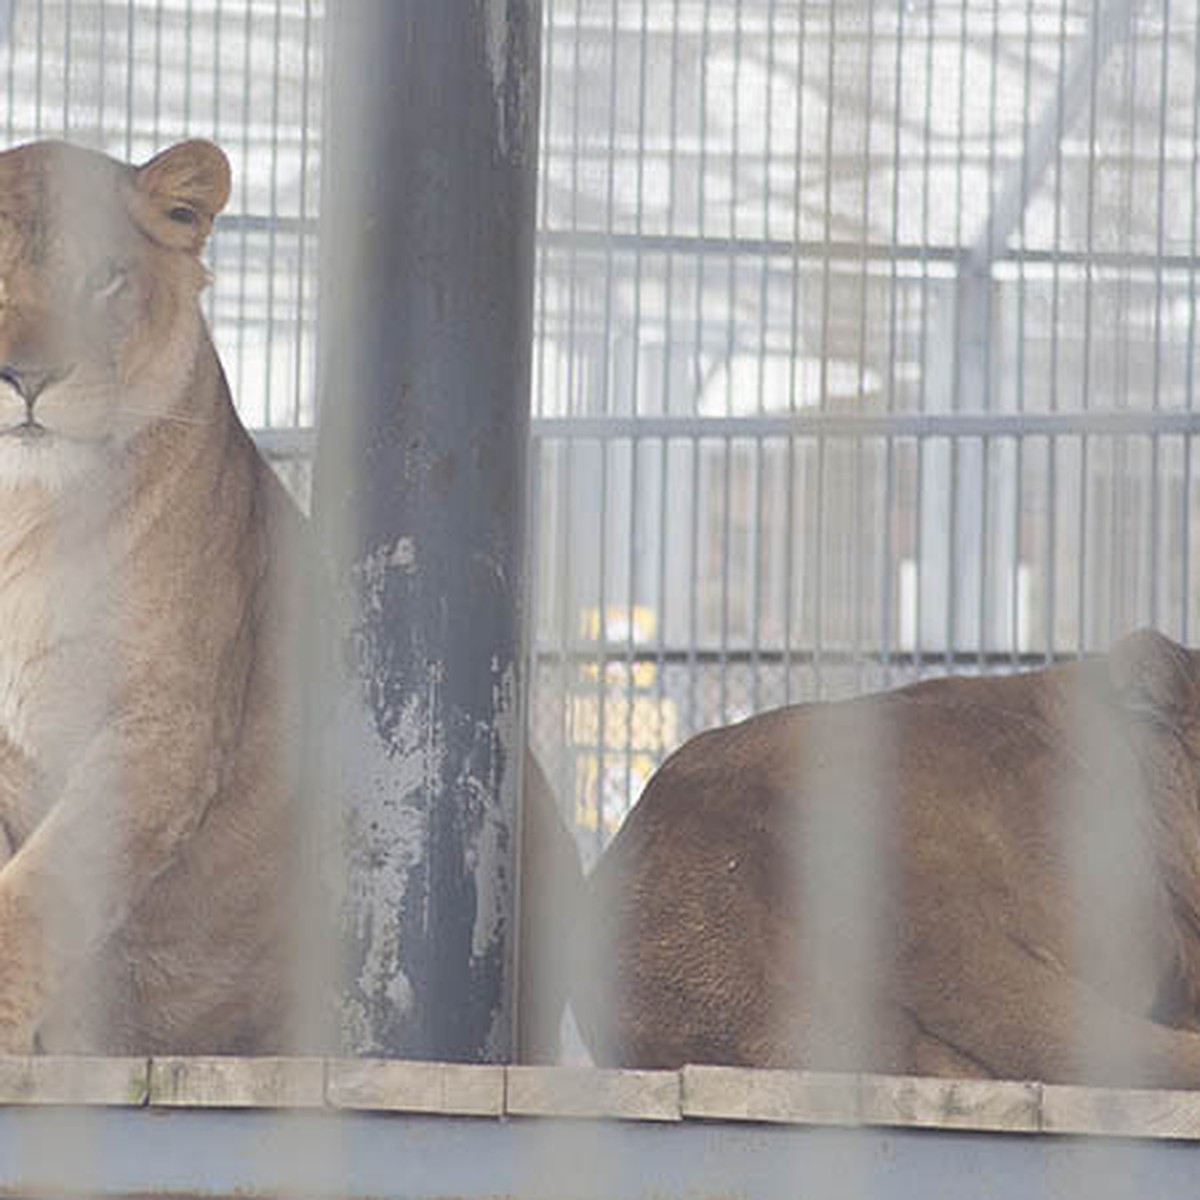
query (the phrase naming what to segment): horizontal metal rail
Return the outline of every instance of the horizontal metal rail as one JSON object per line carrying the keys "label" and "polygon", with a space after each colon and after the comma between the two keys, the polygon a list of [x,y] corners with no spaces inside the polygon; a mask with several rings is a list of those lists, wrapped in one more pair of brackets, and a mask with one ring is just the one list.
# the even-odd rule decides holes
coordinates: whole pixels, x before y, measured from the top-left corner
{"label": "horizontal metal rail", "polygon": [[1200,410],[1099,410],[1042,412],[848,414],[809,409],[790,414],[723,417],[646,417],[618,416],[543,418],[533,420],[533,436],[545,439],[649,438],[654,439],[762,439],[795,437],[910,438],[1056,437],[1063,436],[1187,436],[1200,434]]}
{"label": "horizontal metal rail", "polygon": [[[551,228],[538,230],[538,250],[564,250],[589,253],[637,255],[676,254],[684,258],[715,257],[726,260],[731,256],[754,263],[774,259],[783,260],[790,267],[799,262],[893,263],[927,266],[948,265],[965,272],[974,265],[973,248],[943,245],[883,244],[833,240],[739,237],[735,238],[678,234],[621,233],[602,230],[571,230]],[[1008,264],[1192,274],[1200,264],[1190,254],[1027,247],[998,247],[991,265]],[[318,226],[314,219],[234,213],[220,217],[217,230],[229,235],[316,236]]]}
{"label": "horizontal metal rail", "polygon": [[[789,414],[722,417],[659,417],[605,416],[534,418],[531,431],[535,440],[677,439],[699,440],[766,439],[817,437],[870,438],[1036,438],[1095,436],[1186,437],[1200,435],[1200,410],[1162,409],[1065,411],[1053,412],[846,414],[811,409]],[[265,454],[278,457],[302,457],[312,454],[315,438],[313,429],[298,427],[255,428],[252,435]]]}
{"label": "horizontal metal rail", "polygon": [[699,667],[708,666],[723,667],[748,666],[766,669],[786,666],[798,669],[817,664],[824,668],[868,666],[884,666],[900,671],[931,666],[986,670],[1039,669],[1053,663],[1076,661],[1080,653],[1015,652],[987,650],[979,652],[958,648],[946,653],[931,645],[921,653],[865,647],[857,651],[822,647],[819,652],[807,647],[793,647],[785,651],[774,647],[716,649],[712,648],[667,648],[660,651],[651,645],[636,646],[631,650],[626,642],[583,643],[563,649],[551,643],[540,646],[533,657],[539,666],[554,667],[566,660],[580,666],[593,666],[597,663]]}

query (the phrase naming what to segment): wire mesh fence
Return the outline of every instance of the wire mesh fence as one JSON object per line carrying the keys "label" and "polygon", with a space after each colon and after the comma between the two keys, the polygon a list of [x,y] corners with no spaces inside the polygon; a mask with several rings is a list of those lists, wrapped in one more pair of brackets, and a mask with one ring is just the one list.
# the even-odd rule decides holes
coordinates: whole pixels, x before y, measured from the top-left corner
{"label": "wire mesh fence", "polygon": [[787,701],[848,694],[946,671],[1004,671],[1102,648],[1128,627],[1150,623],[1186,640],[1197,616],[1193,577],[1197,51],[1196,13],[1169,4],[677,3],[591,5],[547,3],[537,398],[541,434],[535,736],[598,844],[617,826],[660,757],[691,732]]}
{"label": "wire mesh fence", "polygon": [[[1146,622],[1186,641],[1198,618],[1193,564],[1200,44],[1195,11],[1163,2],[821,3],[816,0],[546,0],[535,361],[535,575],[531,630],[532,739],[585,837],[596,849],[621,820],[657,762],[693,731],[792,700],[844,695],[943,671],[1003,671],[1105,647],[1118,632]],[[8,143],[62,134],[135,160],[190,132],[216,138],[234,161],[235,192],[211,248],[210,319],[242,413],[303,494],[313,408],[313,344],[324,6],[317,0],[11,0],[0,13],[0,123]]]}

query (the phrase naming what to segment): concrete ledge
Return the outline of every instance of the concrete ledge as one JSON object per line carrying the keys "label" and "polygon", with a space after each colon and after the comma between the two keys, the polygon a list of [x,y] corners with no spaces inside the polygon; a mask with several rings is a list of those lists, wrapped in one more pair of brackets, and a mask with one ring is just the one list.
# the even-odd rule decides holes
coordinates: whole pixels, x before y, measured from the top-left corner
{"label": "concrete ledge", "polygon": [[501,1066],[471,1066],[456,1064],[365,1059],[361,1060],[332,1060],[327,1064],[326,1097],[328,1104],[335,1108],[451,1115],[501,1117],[505,1111],[505,1068]]}
{"label": "concrete ledge", "polygon": [[956,1129],[995,1132],[1038,1132],[1042,1123],[1042,1087],[1038,1083],[1010,1081],[956,1080],[922,1077],[863,1076],[860,1080],[861,1117],[863,1124],[899,1127]]}
{"label": "concrete ledge", "polygon": [[507,1068],[506,1114],[516,1116],[612,1118],[649,1121],[678,1121],[682,1119],[679,1072],[611,1070],[581,1068],[516,1066]]}
{"label": "concrete ledge", "polygon": [[816,1125],[938,1128],[1001,1132],[1037,1132],[1041,1126],[1041,1086],[1033,1083],[756,1070],[690,1065],[682,1070],[683,1114],[688,1118]]}
{"label": "concrete ledge", "polygon": [[456,1064],[365,1059],[172,1057],[153,1058],[0,1057],[0,1109],[27,1107],[143,1107],[170,1109],[245,1109],[408,1114],[453,1118],[526,1117],[856,1128],[894,1128],[1200,1141],[1200,1092],[1101,1089],[1022,1082],[831,1074],[692,1065],[678,1072]]}
{"label": "concrete ledge", "polygon": [[860,1097],[858,1076],[773,1070],[755,1070],[695,1064],[682,1069],[682,1105],[684,1118],[852,1126],[860,1124]]}
{"label": "concrete ledge", "polygon": [[101,1106],[142,1106],[148,1101],[150,1060],[143,1058],[106,1058],[55,1056],[18,1057],[0,1056],[0,1105]]}
{"label": "concrete ledge", "polygon": [[293,1109],[322,1107],[325,1102],[325,1062],[315,1058],[268,1058],[160,1057],[150,1061],[149,1104],[160,1107]]}
{"label": "concrete ledge", "polygon": [[1165,1090],[1117,1090],[1064,1086],[1047,1086],[1043,1089],[1042,1128],[1045,1132],[1151,1138],[1200,1140],[1200,1093]]}

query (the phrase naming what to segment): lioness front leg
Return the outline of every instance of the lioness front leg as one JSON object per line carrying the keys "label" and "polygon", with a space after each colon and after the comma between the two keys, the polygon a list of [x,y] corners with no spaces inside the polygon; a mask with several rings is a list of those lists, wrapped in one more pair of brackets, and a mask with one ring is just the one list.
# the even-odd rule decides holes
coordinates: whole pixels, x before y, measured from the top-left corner
{"label": "lioness front leg", "polygon": [[147,888],[169,865],[200,820],[211,795],[198,790],[195,781],[206,777],[191,764],[186,749],[169,763],[145,761],[118,731],[97,737],[72,772],[61,795],[0,872],[0,1053],[28,1053],[33,1049],[37,1031],[52,1001],[123,923]]}
{"label": "lioness front leg", "polygon": [[6,865],[44,810],[43,780],[29,758],[6,736],[0,731],[0,869]]}

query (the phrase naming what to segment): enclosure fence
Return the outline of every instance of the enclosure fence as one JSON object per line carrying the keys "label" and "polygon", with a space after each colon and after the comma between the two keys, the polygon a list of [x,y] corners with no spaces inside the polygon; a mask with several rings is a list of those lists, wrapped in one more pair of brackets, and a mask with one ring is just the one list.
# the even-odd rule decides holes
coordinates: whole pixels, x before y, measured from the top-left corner
{"label": "enclosure fence", "polygon": [[[1188,641],[1200,617],[1195,531],[1197,240],[1200,235],[1200,23],[1195,6],[1149,1],[545,0],[532,509],[535,548],[530,630],[531,738],[586,846],[596,852],[622,819],[654,767],[691,732],[790,701],[846,695],[947,671],[1005,671],[1097,650],[1140,623]],[[209,313],[241,412],[302,497],[311,445],[324,6],[317,0],[10,0],[0,5],[0,119],[7,144],[62,135],[137,161],[185,134],[216,138],[233,161],[236,191],[212,244]]]}

